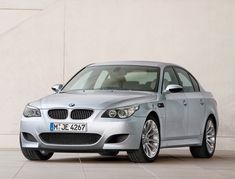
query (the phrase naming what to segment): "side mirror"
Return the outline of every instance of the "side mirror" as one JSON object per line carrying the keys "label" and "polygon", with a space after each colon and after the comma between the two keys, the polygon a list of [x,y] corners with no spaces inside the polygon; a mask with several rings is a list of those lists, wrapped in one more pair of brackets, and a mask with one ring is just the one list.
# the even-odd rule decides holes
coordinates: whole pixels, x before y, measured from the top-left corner
{"label": "side mirror", "polygon": [[62,91],[60,90],[64,87],[63,86],[62,84],[55,84],[57,85],[53,85],[51,88],[54,92],[58,93],[60,91]]}
{"label": "side mirror", "polygon": [[174,93],[181,92],[183,89],[183,87],[179,85],[175,84],[171,84],[169,85],[168,85],[164,91],[165,94],[170,93]]}

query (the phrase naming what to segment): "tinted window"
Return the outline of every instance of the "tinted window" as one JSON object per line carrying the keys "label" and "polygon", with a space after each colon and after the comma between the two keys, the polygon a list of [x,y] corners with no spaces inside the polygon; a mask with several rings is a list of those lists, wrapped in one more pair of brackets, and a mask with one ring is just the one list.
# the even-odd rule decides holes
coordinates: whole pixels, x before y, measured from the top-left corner
{"label": "tinted window", "polygon": [[199,87],[198,83],[194,77],[190,75],[191,80],[193,84],[195,92],[199,92],[200,91],[200,87]]}
{"label": "tinted window", "polygon": [[164,91],[168,85],[173,84],[179,84],[175,73],[172,67],[166,67],[164,71],[163,83],[162,86],[163,84],[162,90]]}
{"label": "tinted window", "polygon": [[184,92],[194,92],[194,88],[192,83],[190,77],[186,71],[180,68],[174,67],[176,68],[174,68],[179,78],[180,82],[179,82],[180,84],[183,88]]}

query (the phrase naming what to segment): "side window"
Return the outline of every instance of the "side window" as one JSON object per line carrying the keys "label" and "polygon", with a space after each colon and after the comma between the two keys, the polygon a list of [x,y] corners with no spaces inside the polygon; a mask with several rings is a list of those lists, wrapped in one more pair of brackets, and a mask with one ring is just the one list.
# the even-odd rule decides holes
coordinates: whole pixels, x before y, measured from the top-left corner
{"label": "side window", "polygon": [[195,92],[200,92],[200,88],[198,83],[194,77],[190,75],[191,81],[192,81]]}
{"label": "side window", "polygon": [[192,83],[190,77],[186,71],[180,68],[174,67],[176,68],[174,68],[179,78],[180,82],[180,84],[183,88],[184,92],[194,92],[194,88]]}
{"label": "side window", "polygon": [[164,91],[168,85],[173,84],[179,84],[178,80],[177,79],[176,75],[172,67],[167,67],[164,69],[163,84],[162,91]]}

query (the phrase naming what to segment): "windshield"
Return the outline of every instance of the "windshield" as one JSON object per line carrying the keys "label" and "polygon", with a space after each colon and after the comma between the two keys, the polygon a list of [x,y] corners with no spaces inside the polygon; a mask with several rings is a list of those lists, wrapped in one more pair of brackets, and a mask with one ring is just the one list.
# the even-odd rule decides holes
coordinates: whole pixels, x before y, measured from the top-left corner
{"label": "windshield", "polygon": [[87,67],[73,77],[66,85],[61,92],[66,92],[76,90],[124,90],[145,91],[157,91],[160,73],[160,67],[132,66],[134,65],[125,66],[119,65],[111,66],[108,65],[104,66],[93,66]]}

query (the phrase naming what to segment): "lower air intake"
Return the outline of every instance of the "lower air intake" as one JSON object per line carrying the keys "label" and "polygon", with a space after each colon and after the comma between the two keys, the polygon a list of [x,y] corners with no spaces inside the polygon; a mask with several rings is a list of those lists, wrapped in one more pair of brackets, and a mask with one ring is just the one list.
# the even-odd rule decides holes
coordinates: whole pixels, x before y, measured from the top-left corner
{"label": "lower air intake", "polygon": [[40,134],[40,137],[43,142],[50,144],[56,144],[73,145],[80,145],[93,144],[97,142],[100,138],[102,136],[98,134],[86,133],[87,134],[81,133],[44,133]]}

